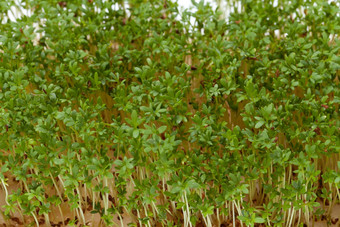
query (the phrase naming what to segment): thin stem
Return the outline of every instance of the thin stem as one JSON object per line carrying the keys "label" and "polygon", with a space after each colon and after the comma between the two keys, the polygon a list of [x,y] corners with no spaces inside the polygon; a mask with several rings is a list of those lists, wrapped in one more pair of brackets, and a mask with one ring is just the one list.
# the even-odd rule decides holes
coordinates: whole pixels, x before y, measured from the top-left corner
{"label": "thin stem", "polygon": [[38,227],[40,226],[36,216],[32,210],[31,214],[33,217],[37,226]]}
{"label": "thin stem", "polygon": [[124,224],[122,220],[123,220],[123,219],[119,212],[118,213],[119,218],[121,226],[122,227],[124,227]]}
{"label": "thin stem", "polygon": [[188,219],[187,222],[188,220],[189,226],[192,226],[190,219],[190,211],[188,202],[186,192],[185,190],[184,194],[185,204],[186,202],[187,213],[188,217],[187,217]]}
{"label": "thin stem", "polygon": [[[233,227],[236,227],[235,222],[235,204],[232,204],[232,210],[233,216],[232,214],[233,218]],[[233,202],[234,202],[234,201],[233,200]]]}
{"label": "thin stem", "polygon": [[7,205],[9,205],[8,200],[8,191],[6,185],[6,184],[2,178],[1,177],[1,182],[3,187],[5,191],[5,201]]}
{"label": "thin stem", "polygon": [[82,208],[82,199],[79,188],[77,187],[76,189],[79,196],[79,203],[78,207],[81,217],[82,220],[84,225],[86,224],[86,222],[84,214]]}

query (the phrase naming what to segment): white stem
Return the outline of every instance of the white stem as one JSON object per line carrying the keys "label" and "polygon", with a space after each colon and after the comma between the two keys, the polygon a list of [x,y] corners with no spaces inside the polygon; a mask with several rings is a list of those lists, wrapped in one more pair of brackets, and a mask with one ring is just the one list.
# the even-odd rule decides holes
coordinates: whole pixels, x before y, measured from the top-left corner
{"label": "white stem", "polygon": [[235,222],[235,205],[232,204],[232,208],[233,218],[233,227],[236,227]]}
{"label": "white stem", "polygon": [[1,177],[1,182],[5,191],[5,201],[7,205],[9,205],[8,200],[8,193],[7,189],[6,184],[2,178]]}
{"label": "white stem", "polygon": [[81,195],[79,190],[78,187],[76,188],[79,198],[79,207],[78,207],[81,218],[84,225],[86,225],[86,222],[84,214],[82,208]]}
{"label": "white stem", "polygon": [[34,219],[37,226],[38,227],[40,226],[36,216],[34,213],[35,212],[31,212],[32,215]]}
{"label": "white stem", "polygon": [[207,227],[208,225],[208,223],[201,210],[202,217],[206,225]]}
{"label": "white stem", "polygon": [[137,214],[139,225],[142,226],[142,224],[140,220],[141,218],[140,219],[140,214],[138,210],[137,209]]}
{"label": "white stem", "polygon": [[123,224],[122,218],[119,212],[118,213],[119,218],[121,226],[122,227],[124,227],[124,222]]}
{"label": "white stem", "polygon": [[187,221],[190,227],[191,226],[192,226],[190,219],[190,211],[187,198],[186,191],[184,193],[185,204],[186,202],[187,213],[188,217],[187,218],[188,220]]}

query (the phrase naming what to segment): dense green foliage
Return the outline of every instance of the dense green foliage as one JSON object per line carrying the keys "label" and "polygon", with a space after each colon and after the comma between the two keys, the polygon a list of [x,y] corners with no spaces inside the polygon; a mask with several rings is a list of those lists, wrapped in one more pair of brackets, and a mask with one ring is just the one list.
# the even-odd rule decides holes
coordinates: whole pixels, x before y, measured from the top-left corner
{"label": "dense green foliage", "polygon": [[[249,226],[260,223],[270,226],[306,224],[323,216],[331,223],[330,211],[340,200],[339,111],[340,34],[339,3],[315,0],[271,1],[242,0],[241,8],[233,1],[228,2],[230,13],[226,21],[220,12],[203,3],[195,3],[195,11],[186,10],[180,15],[177,4],[169,0],[132,0],[128,1],[80,0],[65,1],[51,0],[0,1],[0,173],[1,187],[5,192],[6,205],[1,208],[3,217],[8,218],[19,212],[22,223],[37,225],[43,220],[49,224],[54,207],[63,216],[62,205],[66,203],[75,216],[67,223],[89,224],[87,212],[99,213],[104,225],[126,225],[122,216],[131,216],[131,225],[191,226],[202,222],[206,226],[219,226],[224,222]],[[30,12],[27,16],[21,15],[14,21],[7,19],[17,6],[18,11],[25,9]],[[8,180],[15,177],[16,190],[9,190]]]}

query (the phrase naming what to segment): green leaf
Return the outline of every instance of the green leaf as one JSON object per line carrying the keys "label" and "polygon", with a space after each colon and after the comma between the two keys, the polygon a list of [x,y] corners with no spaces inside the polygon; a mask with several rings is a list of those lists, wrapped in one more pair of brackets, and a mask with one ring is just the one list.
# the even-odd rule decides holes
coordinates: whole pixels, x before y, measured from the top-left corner
{"label": "green leaf", "polygon": [[264,219],[260,217],[256,217],[255,219],[255,223],[265,223],[265,219]]}
{"label": "green leaf", "polygon": [[58,165],[61,165],[65,163],[64,159],[54,159],[54,163]]}
{"label": "green leaf", "polygon": [[134,109],[131,114],[131,118],[133,126],[136,127],[138,124],[138,116],[136,111]]}
{"label": "green leaf", "polygon": [[340,183],[340,177],[336,177],[336,179],[334,181],[335,185],[336,184]]}
{"label": "green leaf", "polygon": [[161,134],[162,133],[166,130],[167,126],[162,126],[158,128],[158,132]]}
{"label": "green leaf", "polygon": [[195,180],[191,179],[192,180],[189,180],[186,184],[189,189],[194,189],[199,188],[199,185]]}
{"label": "green leaf", "polygon": [[149,66],[152,66],[152,62],[150,58],[148,58],[146,59]]}
{"label": "green leaf", "polygon": [[137,138],[139,135],[139,129],[135,129],[133,132],[133,138]]}
{"label": "green leaf", "polygon": [[172,188],[170,192],[174,194],[178,193],[178,192],[182,191],[182,188],[180,186],[176,186]]}
{"label": "green leaf", "polygon": [[256,123],[255,128],[257,129],[263,126],[265,123],[264,121],[260,121]]}

